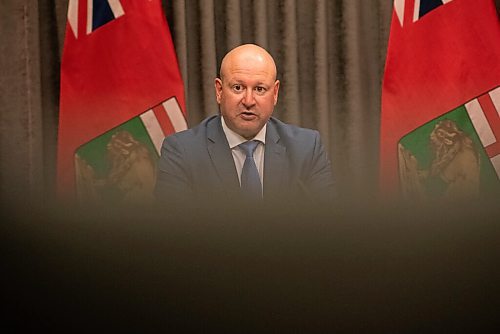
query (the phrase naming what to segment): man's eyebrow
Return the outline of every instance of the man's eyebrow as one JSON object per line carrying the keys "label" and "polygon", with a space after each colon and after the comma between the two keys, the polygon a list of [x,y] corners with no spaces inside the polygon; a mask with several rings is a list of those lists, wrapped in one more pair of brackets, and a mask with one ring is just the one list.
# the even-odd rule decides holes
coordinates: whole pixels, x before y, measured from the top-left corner
{"label": "man's eyebrow", "polygon": [[[244,79],[237,78],[233,78],[231,79],[226,81],[228,85],[240,84],[247,85],[247,84]],[[253,85],[256,86],[263,86],[268,87],[273,86],[268,84],[264,81],[258,81]]]}

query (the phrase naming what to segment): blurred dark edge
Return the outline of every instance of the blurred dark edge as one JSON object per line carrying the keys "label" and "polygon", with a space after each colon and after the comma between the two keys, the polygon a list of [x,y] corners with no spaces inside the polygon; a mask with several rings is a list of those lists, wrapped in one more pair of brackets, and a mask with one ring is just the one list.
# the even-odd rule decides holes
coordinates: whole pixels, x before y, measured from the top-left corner
{"label": "blurred dark edge", "polygon": [[295,202],[266,204],[243,210],[215,202],[168,210],[161,207],[133,205],[118,207],[105,204],[84,207],[56,204],[39,207],[25,203],[2,205],[3,303],[7,310],[4,323],[15,332],[63,330],[67,332],[110,331],[153,332],[179,329],[186,331],[215,329],[221,331],[251,332],[269,330],[360,332],[387,331],[416,331],[420,332],[478,330],[499,327],[499,236],[500,210],[497,199],[479,201],[415,203],[349,202],[326,207]]}

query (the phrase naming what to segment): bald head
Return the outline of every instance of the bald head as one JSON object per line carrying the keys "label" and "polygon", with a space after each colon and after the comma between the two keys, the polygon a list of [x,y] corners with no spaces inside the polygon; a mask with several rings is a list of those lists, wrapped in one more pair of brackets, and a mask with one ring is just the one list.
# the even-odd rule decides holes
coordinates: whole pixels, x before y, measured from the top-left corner
{"label": "bald head", "polygon": [[245,44],[231,50],[223,59],[221,64],[220,77],[215,79],[215,88],[216,98],[224,121],[228,128],[248,140],[255,137],[268,121],[277,102],[280,83],[276,78],[276,65],[271,55],[265,50],[257,45]]}
{"label": "bald head", "polygon": [[276,66],[273,58],[266,50],[259,46],[254,44],[244,44],[233,49],[226,54],[221,63],[220,74],[220,78],[224,79],[228,72],[231,72],[234,68],[242,65],[255,66],[255,68],[260,68],[267,72],[272,76],[273,80],[276,80],[277,72]]}

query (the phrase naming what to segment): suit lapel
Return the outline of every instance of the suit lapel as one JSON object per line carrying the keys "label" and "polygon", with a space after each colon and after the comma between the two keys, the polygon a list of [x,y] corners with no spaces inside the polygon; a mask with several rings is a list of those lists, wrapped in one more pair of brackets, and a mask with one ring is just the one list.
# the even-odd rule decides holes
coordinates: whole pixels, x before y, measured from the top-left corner
{"label": "suit lapel", "polygon": [[280,141],[280,136],[272,123],[268,121],[267,125],[266,140],[264,158],[264,198],[268,198],[272,199],[276,195],[280,193],[280,189],[282,189],[287,178],[288,172],[288,163],[286,157],[286,148]]}
{"label": "suit lapel", "polygon": [[228,143],[223,131],[221,123],[220,115],[207,124],[207,144],[208,150],[211,160],[222,183],[223,188],[231,195],[234,195],[239,192],[239,182],[231,151]]}

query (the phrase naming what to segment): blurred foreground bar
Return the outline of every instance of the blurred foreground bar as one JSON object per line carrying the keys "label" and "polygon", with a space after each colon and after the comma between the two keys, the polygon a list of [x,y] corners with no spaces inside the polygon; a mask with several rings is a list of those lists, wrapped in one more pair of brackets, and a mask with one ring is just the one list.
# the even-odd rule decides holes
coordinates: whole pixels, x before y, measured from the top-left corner
{"label": "blurred foreground bar", "polygon": [[265,205],[255,208],[255,212],[239,210],[219,204],[201,205],[195,210],[136,207],[119,208],[106,206],[6,210],[2,225],[3,275],[5,280],[2,293],[9,327],[20,331],[61,329],[72,332],[99,330],[127,330],[137,332],[210,329],[252,332],[268,330],[360,332],[416,330],[420,332],[472,329],[476,331],[499,325],[499,239],[500,209],[496,202],[438,203],[416,206],[405,203],[361,205],[353,203],[327,208],[294,203]]}

